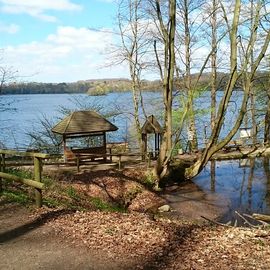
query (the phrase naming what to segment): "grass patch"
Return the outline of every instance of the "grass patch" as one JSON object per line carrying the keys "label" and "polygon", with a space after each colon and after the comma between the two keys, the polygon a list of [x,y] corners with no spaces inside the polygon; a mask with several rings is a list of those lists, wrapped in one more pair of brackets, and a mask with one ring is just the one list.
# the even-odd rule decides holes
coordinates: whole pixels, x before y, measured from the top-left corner
{"label": "grass patch", "polygon": [[103,211],[114,212],[126,212],[125,208],[123,206],[117,205],[110,203],[108,203],[99,198],[95,197],[93,198],[91,198],[90,201],[93,206],[99,210]]}
{"label": "grass patch", "polygon": [[47,197],[48,198],[43,198],[43,205],[44,205],[50,208],[56,208],[61,206],[61,203],[57,200],[53,198]]}
{"label": "grass patch", "polygon": [[66,192],[69,197],[74,200],[79,200],[81,199],[79,194],[77,190],[71,186],[69,186],[68,188],[67,186]]}
{"label": "grass patch", "polygon": [[28,195],[21,191],[8,190],[4,190],[2,193],[3,199],[8,202],[12,202],[21,204],[25,206],[33,203],[33,201]]}
{"label": "grass patch", "polygon": [[[99,198],[94,198],[90,197],[86,194],[70,184],[63,183],[55,179],[49,177],[43,176],[41,181],[45,184],[45,188],[42,192],[43,198],[43,205],[51,208],[55,208],[62,207],[66,209],[78,210],[80,211],[95,210],[97,209],[102,211],[113,212],[126,212],[125,207],[119,204],[110,203],[106,202]],[[34,188],[32,188],[20,183],[9,181],[4,181],[4,185],[5,187],[2,193],[1,200],[18,203],[25,206],[32,206],[35,200],[34,193]],[[6,172],[17,176],[23,178],[30,179],[34,179],[34,174],[30,171],[14,168],[9,168]]]}
{"label": "grass patch", "polygon": [[23,170],[16,168],[9,168],[5,170],[5,173],[11,174],[21,178],[30,179],[34,179],[34,176],[32,172],[27,170]]}
{"label": "grass patch", "polygon": [[148,187],[151,188],[155,185],[155,177],[153,172],[151,171],[147,171],[144,178],[142,179],[142,183]]}

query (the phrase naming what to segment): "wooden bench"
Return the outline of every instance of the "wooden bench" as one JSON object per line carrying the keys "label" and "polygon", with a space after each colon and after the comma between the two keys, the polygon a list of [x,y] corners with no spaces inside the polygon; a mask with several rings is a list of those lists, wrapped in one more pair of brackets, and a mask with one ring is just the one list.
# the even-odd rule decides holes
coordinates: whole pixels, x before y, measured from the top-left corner
{"label": "wooden bench", "polygon": [[116,142],[114,143],[107,143],[107,149],[111,149],[111,153],[115,154],[120,153],[125,153],[129,151],[129,146],[127,142]]}
{"label": "wooden bench", "polygon": [[107,155],[107,150],[106,148],[102,146],[103,147],[98,147],[79,149],[72,149],[66,148],[64,152],[64,155],[67,162],[76,160],[78,159],[82,161],[84,160],[88,160],[95,161],[93,160],[98,159],[102,158],[105,161],[107,161],[107,157],[109,153],[109,156],[111,161],[111,149],[108,149],[109,152]]}
{"label": "wooden bench", "polygon": [[231,150],[240,150],[240,148],[242,145],[242,144],[235,140],[234,141],[230,141],[226,146],[223,147],[225,148],[223,148],[225,152],[227,152]]}

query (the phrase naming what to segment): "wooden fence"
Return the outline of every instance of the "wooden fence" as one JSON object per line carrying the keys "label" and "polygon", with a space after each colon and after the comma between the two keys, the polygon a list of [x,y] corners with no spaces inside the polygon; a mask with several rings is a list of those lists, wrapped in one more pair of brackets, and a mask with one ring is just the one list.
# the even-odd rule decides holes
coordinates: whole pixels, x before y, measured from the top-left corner
{"label": "wooden fence", "polygon": [[87,163],[90,160],[92,160],[96,158],[101,158],[106,161],[108,157],[111,163],[114,156],[117,160],[118,168],[119,170],[123,168],[123,158],[126,157],[126,158],[131,157],[140,157],[142,161],[143,161],[147,162],[147,166],[150,167],[151,165],[151,160],[152,156],[151,153],[147,153],[146,155],[142,155],[141,153],[119,153],[111,154],[113,153],[105,154],[89,154],[79,153],[75,155],[76,156],[72,159],[75,163],[77,168],[78,173],[80,170],[80,166]]}
{"label": "wooden fence", "polygon": [[[50,157],[50,155],[48,154],[39,153],[27,152],[20,152],[12,150],[8,150],[0,149],[0,157],[1,155],[0,162],[0,191],[1,193],[3,189],[2,180],[3,178],[12,181],[17,181],[32,187],[35,188],[35,194],[36,206],[41,208],[42,204],[42,189],[44,189],[44,183],[42,183],[42,168],[43,164],[42,160]],[[4,172],[6,171],[6,158],[9,156],[29,157],[33,158],[34,162],[34,179],[27,179],[8,173]]]}
{"label": "wooden fence", "polygon": [[[42,167],[48,163],[43,162],[44,159],[53,159],[61,157],[60,155],[54,155],[32,152],[23,152],[12,150],[0,149],[0,193],[2,192],[3,186],[2,179],[19,182],[32,187],[35,188],[35,198],[37,207],[42,207],[42,189],[44,189],[44,183],[42,183]],[[85,154],[76,155],[73,161],[77,167],[78,173],[81,165],[86,164],[89,159],[91,160],[94,158],[109,158],[112,163],[112,155],[118,160],[118,168],[119,170],[123,168],[123,157],[142,157],[142,160],[146,161],[149,168],[151,165],[151,156],[147,154],[146,158],[139,153],[125,153],[113,154]],[[11,157],[33,158],[34,161],[34,179],[28,179],[20,177],[6,171],[7,166],[19,166],[26,165],[21,162],[15,162],[15,163],[10,160]],[[65,162],[50,162],[49,164],[60,165],[61,164],[68,164]],[[33,165],[28,161],[27,165]]]}

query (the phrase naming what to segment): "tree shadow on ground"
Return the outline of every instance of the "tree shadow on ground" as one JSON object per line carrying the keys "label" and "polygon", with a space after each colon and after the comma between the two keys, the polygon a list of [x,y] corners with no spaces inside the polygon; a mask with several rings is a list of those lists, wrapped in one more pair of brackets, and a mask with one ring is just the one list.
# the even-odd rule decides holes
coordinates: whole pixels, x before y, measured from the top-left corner
{"label": "tree shadow on ground", "polygon": [[191,255],[187,253],[193,252],[192,248],[196,249],[196,246],[191,247],[188,242],[193,242],[195,240],[196,236],[193,231],[196,229],[200,228],[200,225],[194,224],[183,224],[181,225],[177,225],[170,239],[170,245],[164,247],[162,251],[155,254],[146,260],[142,264],[142,269],[146,270],[150,270],[167,269],[168,266],[170,270],[171,269],[192,269],[187,266],[183,265],[176,266],[174,263],[177,259],[177,263],[184,261],[185,257]]}
{"label": "tree shadow on ground", "polygon": [[128,193],[128,196],[134,196],[144,190],[151,191],[149,192],[155,193],[148,184],[143,181],[144,175],[144,170],[118,170],[110,169],[106,170],[92,171],[86,170],[82,172],[73,174],[69,174],[68,177],[60,172],[57,173],[53,178],[60,182],[64,184],[71,184],[73,187],[78,188],[89,195],[88,191],[94,186],[99,188],[102,192],[99,194],[97,193],[96,197],[103,197],[101,193],[105,193],[110,202],[124,204],[123,199]]}
{"label": "tree shadow on ground", "polygon": [[13,229],[0,233],[0,244],[11,241],[32,231],[42,226],[49,221],[63,215],[69,214],[75,211],[73,211],[64,209],[61,210],[51,211],[46,213],[40,214],[38,217],[31,221],[17,227]]}

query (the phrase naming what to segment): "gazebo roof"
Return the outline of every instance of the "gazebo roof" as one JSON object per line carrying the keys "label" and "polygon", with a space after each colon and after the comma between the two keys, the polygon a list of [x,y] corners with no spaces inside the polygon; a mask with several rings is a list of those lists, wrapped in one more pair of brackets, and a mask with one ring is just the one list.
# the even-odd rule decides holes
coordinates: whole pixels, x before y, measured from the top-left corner
{"label": "gazebo roof", "polygon": [[163,132],[161,127],[159,123],[155,117],[153,116],[155,115],[150,115],[152,116],[148,116],[142,128],[142,134],[148,134],[153,133],[162,134]]}
{"label": "gazebo roof", "polygon": [[76,111],[67,116],[52,128],[52,132],[57,133],[63,135],[88,134],[93,134],[103,132],[114,131],[118,130],[118,128],[99,114],[93,111]]}

